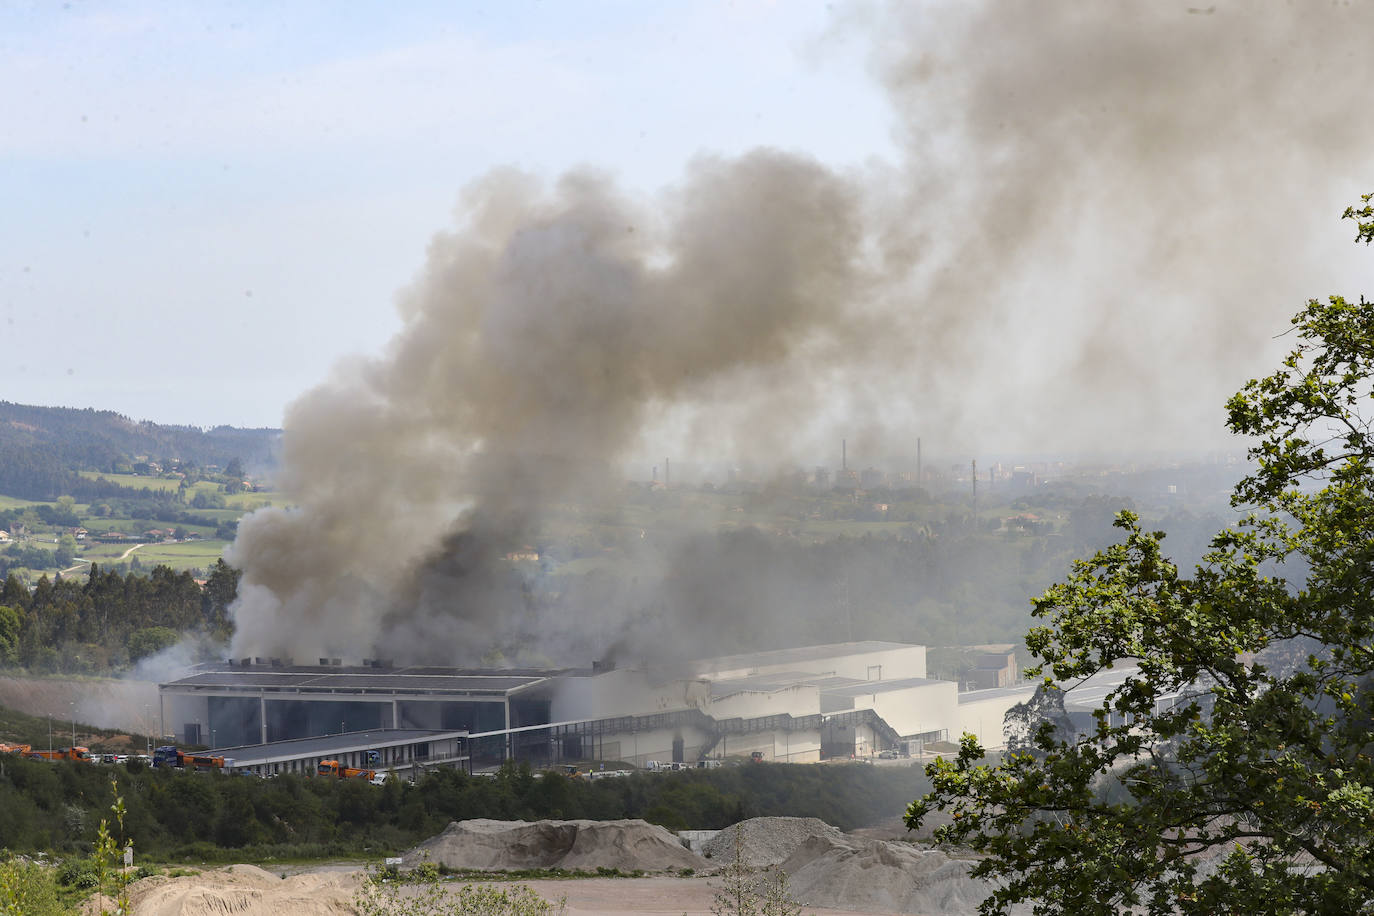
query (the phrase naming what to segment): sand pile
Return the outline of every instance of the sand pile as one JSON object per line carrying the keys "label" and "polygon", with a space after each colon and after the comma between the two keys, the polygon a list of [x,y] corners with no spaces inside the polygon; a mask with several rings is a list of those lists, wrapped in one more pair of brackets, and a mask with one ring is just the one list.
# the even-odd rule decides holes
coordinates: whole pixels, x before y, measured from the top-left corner
{"label": "sand pile", "polygon": [[755,817],[724,829],[703,844],[703,853],[717,868],[734,862],[737,830],[742,833],[743,847],[741,862],[752,867],[762,867],[781,864],[812,836],[839,837],[843,836],[840,830],[817,818],[783,817]]}
{"label": "sand pile", "polygon": [[[951,859],[941,852],[907,843],[828,835],[811,836],[780,866],[789,875],[788,888],[793,897],[810,905],[872,912],[961,916],[975,913],[991,887],[968,876],[973,863]],[[1030,913],[1029,907],[1014,909],[1014,913]]]}
{"label": "sand pile", "polygon": [[[355,913],[351,902],[360,883],[357,872],[333,872],[301,875],[284,879],[255,866],[236,865],[191,876],[172,878],[157,876],[134,882],[129,889],[134,916],[279,916],[342,916]],[[95,899],[88,903],[85,913],[92,914],[114,909],[112,902]]]}
{"label": "sand pile", "polygon": [[422,863],[427,852],[430,861],[455,869],[509,870],[533,868],[597,869],[601,867],[650,872],[705,867],[708,863],[688,850],[667,829],[639,820],[595,821],[585,820],[563,821],[543,820],[534,822],[476,819],[452,823],[441,833],[403,855],[403,866],[409,868]]}

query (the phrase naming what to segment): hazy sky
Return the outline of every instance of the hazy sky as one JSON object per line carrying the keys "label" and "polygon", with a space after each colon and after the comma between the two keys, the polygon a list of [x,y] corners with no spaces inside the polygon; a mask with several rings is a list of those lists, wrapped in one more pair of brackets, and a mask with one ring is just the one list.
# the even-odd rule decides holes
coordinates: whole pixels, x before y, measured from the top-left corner
{"label": "hazy sky", "polygon": [[[403,288],[434,281],[431,251],[444,253],[476,211],[463,189],[491,187],[490,170],[514,166],[549,182],[588,164],[608,175],[605,204],[667,227],[720,186],[699,179],[766,159],[734,158],[762,145],[798,155],[844,185],[859,234],[834,255],[857,272],[830,292],[836,303],[742,375],[703,376],[669,422],[694,449],[822,461],[842,435],[867,455],[904,454],[918,434],[951,450],[1209,447],[1223,440],[1223,402],[1246,378],[1269,370],[1285,343],[1274,338],[1306,297],[1370,290],[1371,252],[1353,247],[1338,212],[1374,185],[1368,166],[1374,131],[1366,115],[1374,64],[1367,52],[1374,5],[1173,2],[1055,3],[943,0],[884,3],[723,2],[255,3],[72,2],[0,5],[0,400],[113,409],[136,418],[199,425],[282,425],[286,405],[326,380],[363,380],[362,354],[383,374],[427,326],[397,313]],[[727,253],[738,230],[765,244],[769,202],[745,212],[748,185],[736,185],[700,239]],[[719,305],[760,305],[777,290],[764,263]],[[668,298],[647,302],[632,318],[660,326]],[[641,251],[632,269],[656,276],[655,254]],[[788,435],[760,437],[760,416]],[[648,454],[667,454],[657,431]],[[583,342],[586,359],[610,358]]]}
{"label": "hazy sky", "polygon": [[324,377],[341,356],[377,353],[398,328],[393,297],[419,271],[430,236],[448,225],[460,188],[495,165],[514,165],[549,177],[578,164],[594,163],[636,190],[653,191],[680,179],[685,162],[701,151],[734,154],[761,144],[803,151],[838,167],[892,155],[892,115],[866,67],[866,48],[833,32],[832,15],[822,3],[721,2],[263,3],[72,2],[0,6],[0,275],[0,398],[25,403],[114,409],[138,419],[199,425],[280,425],[285,404]]}

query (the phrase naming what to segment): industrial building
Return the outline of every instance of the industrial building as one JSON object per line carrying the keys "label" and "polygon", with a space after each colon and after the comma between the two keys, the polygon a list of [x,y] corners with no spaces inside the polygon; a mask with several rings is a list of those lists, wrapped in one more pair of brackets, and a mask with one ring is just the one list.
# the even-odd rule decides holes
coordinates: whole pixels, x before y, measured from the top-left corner
{"label": "industrial building", "polygon": [[[594,666],[588,669],[461,669],[393,666],[376,660],[348,666],[333,658],[308,666],[264,658],[201,666],[188,676],[160,686],[163,722],[187,744],[208,744],[252,770],[309,769],[319,755],[357,754],[384,747],[386,759],[409,767],[442,760],[481,770],[511,758],[542,765],[566,761],[685,762],[730,757],[799,762],[873,754],[886,749],[913,750],[972,731],[989,747],[1002,745],[1001,725],[1006,709],[1029,696],[1030,686],[960,694],[955,682],[927,679],[925,646],[866,641],[733,655],[676,666]],[[288,753],[282,742],[299,742],[300,753]],[[436,754],[433,742],[442,736],[444,751]]]}

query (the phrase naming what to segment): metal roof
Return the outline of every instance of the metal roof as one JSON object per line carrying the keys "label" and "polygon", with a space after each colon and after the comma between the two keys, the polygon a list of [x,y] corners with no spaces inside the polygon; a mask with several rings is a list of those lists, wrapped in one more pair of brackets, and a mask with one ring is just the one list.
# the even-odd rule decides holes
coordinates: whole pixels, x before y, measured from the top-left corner
{"label": "metal roof", "polygon": [[159,685],[164,688],[277,690],[375,692],[506,693],[544,680],[560,672],[523,669],[504,671],[487,669],[427,668],[353,668],[292,666],[288,668],[257,666],[248,667],[215,665],[199,668],[191,675]]}
{"label": "metal roof", "polygon": [[861,641],[747,653],[700,660],[693,664],[700,671],[712,671],[803,663],[820,660],[904,649],[922,648],[918,645],[881,641]]}
{"label": "metal roof", "polygon": [[1028,698],[1033,695],[1035,689],[1038,685],[1034,683],[1024,683],[1007,687],[991,688],[960,692],[958,696],[958,702],[962,704],[991,699],[1021,696]]}
{"label": "metal roof", "polygon": [[949,685],[957,689],[955,682],[926,678],[908,678],[892,680],[868,681],[846,686],[823,687],[821,693],[828,696],[856,697],[864,695],[870,695],[900,690],[915,689],[940,685]]}
{"label": "metal roof", "polygon": [[779,672],[720,680],[710,681],[712,697],[719,697],[742,692],[772,692],[801,685],[815,685],[821,681],[830,680],[830,677],[801,672]]}
{"label": "metal roof", "polygon": [[332,756],[428,741],[445,740],[467,737],[468,731],[436,731],[413,729],[375,729],[366,731],[280,741],[264,744],[214,748],[208,753],[233,759],[235,767],[252,766],[274,761],[320,756]]}

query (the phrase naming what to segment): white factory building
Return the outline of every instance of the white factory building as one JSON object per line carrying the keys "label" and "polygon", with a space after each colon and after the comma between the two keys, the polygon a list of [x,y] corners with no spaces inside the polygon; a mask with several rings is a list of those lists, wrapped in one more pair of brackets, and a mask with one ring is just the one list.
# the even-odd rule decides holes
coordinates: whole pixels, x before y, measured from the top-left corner
{"label": "white factory building", "polygon": [[886,749],[915,750],[932,741],[956,741],[963,732],[973,732],[987,748],[1003,745],[1002,722],[1007,709],[1030,696],[1031,685],[959,692],[957,683],[927,678],[925,646],[865,641],[732,655],[679,665],[595,666],[591,669],[467,669],[396,667],[377,662],[348,666],[330,658],[310,667],[260,658],[202,666],[186,677],[160,686],[163,724],[188,743],[212,744],[231,757],[230,748],[336,735],[356,743],[358,734],[380,742],[404,731],[412,758],[426,759],[425,732],[466,735],[462,748],[444,750],[476,770],[513,758],[537,765],[570,761],[683,762],[737,757],[796,762],[873,754]]}

